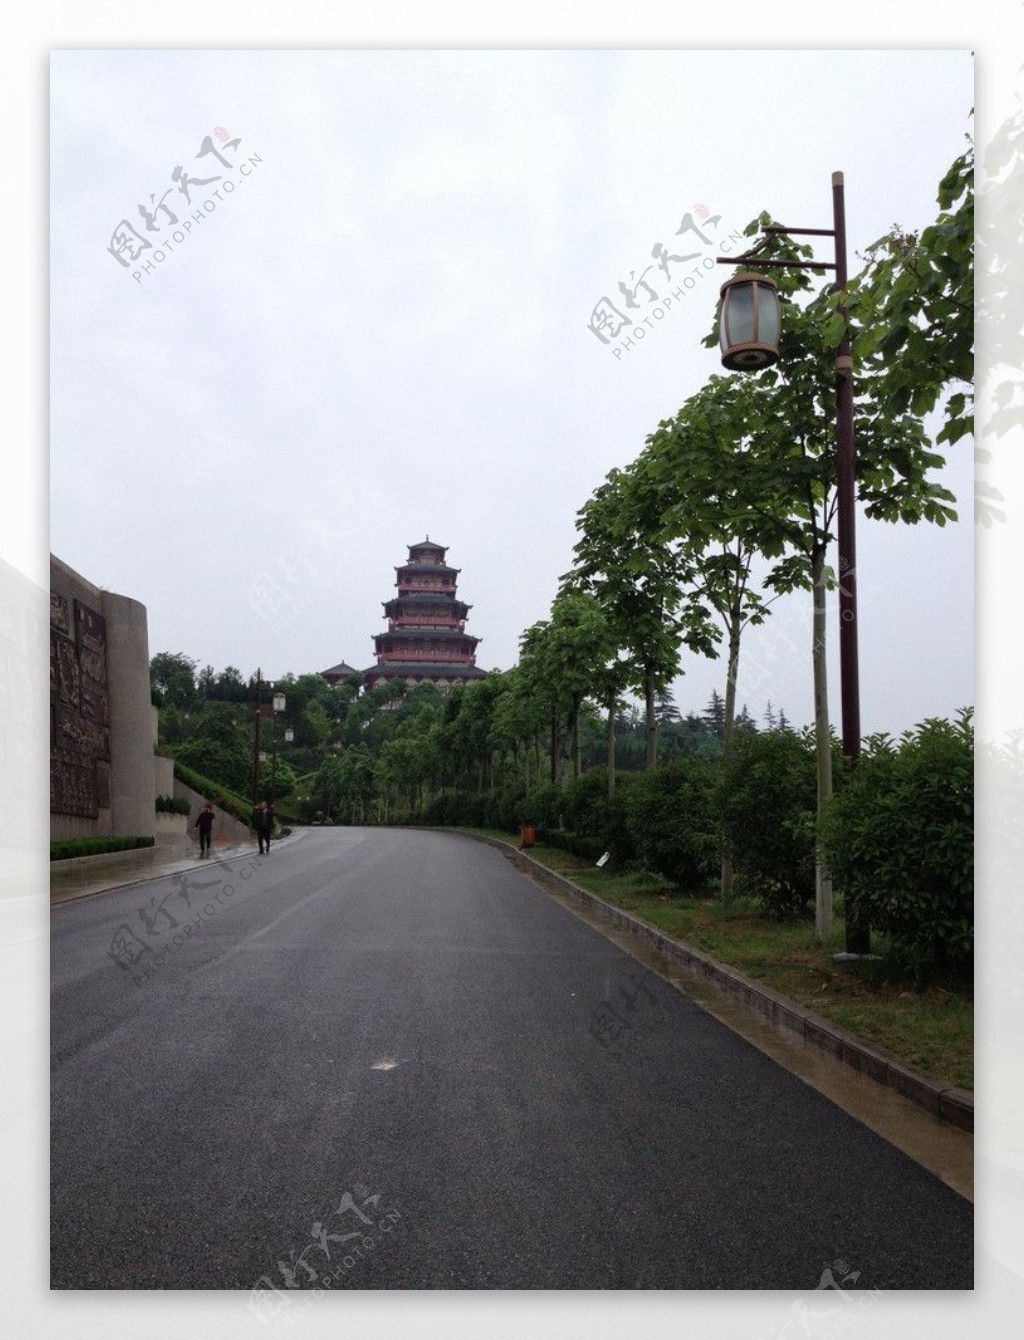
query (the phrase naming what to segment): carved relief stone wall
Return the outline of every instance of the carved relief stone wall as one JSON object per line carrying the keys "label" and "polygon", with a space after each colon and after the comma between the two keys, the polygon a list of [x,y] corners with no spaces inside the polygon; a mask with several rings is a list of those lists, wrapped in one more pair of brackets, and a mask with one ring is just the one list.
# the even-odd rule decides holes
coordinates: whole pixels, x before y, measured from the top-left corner
{"label": "carved relief stone wall", "polygon": [[120,834],[143,835],[153,831],[153,753],[145,609],[137,601],[100,590],[51,555],[50,627],[51,837]]}
{"label": "carved relief stone wall", "polygon": [[50,669],[51,714],[51,812],[98,819],[100,808],[110,808],[110,750],[105,617],[83,602],[51,590]]}

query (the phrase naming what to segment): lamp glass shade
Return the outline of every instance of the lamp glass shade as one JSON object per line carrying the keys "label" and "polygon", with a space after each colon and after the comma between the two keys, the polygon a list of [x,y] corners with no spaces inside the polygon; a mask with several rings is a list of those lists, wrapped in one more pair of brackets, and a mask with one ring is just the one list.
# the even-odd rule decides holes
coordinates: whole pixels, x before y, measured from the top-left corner
{"label": "lamp glass shade", "polygon": [[286,699],[284,694],[280,692],[275,692],[273,696],[273,710],[276,712],[284,712],[286,704]]}
{"label": "lamp glass shade", "polygon": [[759,309],[758,338],[766,344],[778,346],[780,334],[780,310],[777,292],[774,286],[759,286]]}
{"label": "lamp glass shade", "polygon": [[725,307],[727,343],[731,345],[753,342],[757,337],[755,291],[753,283],[742,283],[734,286],[728,291],[727,302]]}
{"label": "lamp glass shade", "polygon": [[741,272],[722,285],[719,315],[719,337],[723,365],[729,369],[754,371],[772,365],[779,357],[780,314],[776,285],[765,276]]}
{"label": "lamp glass shade", "polygon": [[292,727],[286,727],[284,734],[285,743],[291,743],[294,739],[294,731]]}

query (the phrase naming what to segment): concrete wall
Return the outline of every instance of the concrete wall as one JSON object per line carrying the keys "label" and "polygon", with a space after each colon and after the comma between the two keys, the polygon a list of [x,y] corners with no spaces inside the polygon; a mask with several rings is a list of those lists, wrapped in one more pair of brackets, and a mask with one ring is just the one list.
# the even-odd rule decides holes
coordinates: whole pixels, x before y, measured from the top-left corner
{"label": "concrete wall", "polygon": [[111,790],[115,833],[150,834],[155,832],[152,714],[146,608],[138,601],[108,592],[102,592],[102,609],[107,623],[108,671],[110,706]]}
{"label": "concrete wall", "polygon": [[174,796],[174,760],[154,754],[153,760],[154,774],[154,791],[156,796]]}
{"label": "concrete wall", "polygon": [[50,571],[51,623],[51,839],[85,836],[151,836],[155,834],[154,735],[150,687],[146,607],[134,599],[100,589],[51,554]]}

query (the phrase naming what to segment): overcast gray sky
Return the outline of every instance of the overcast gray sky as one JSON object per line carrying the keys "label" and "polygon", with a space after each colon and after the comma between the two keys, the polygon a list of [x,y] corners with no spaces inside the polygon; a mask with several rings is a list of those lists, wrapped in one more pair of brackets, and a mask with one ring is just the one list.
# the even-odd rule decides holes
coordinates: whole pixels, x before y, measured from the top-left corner
{"label": "overcast gray sky", "polygon": [[[92,581],[145,602],[152,647],[271,676],[373,662],[373,639],[408,545],[427,535],[449,547],[484,669],[511,667],[523,629],[544,616],[573,554],[575,514],[610,469],[633,460],[651,431],[720,368],[717,353],[703,348],[724,271],[710,262],[762,207],[797,226],[830,226],[832,170],[846,173],[850,248],[863,249],[896,222],[914,230],[934,219],[937,182],[964,145],[975,91],[969,51],[391,51],[63,51],[52,56],[51,550]],[[971,447],[962,442],[945,472],[966,520],[944,530],[859,524],[863,729],[899,729],[973,701]],[[759,716],[769,699],[797,722],[811,720],[809,596],[797,595],[746,646],[738,698]],[[680,708],[700,710],[724,680],[724,662],[688,661],[674,691]],[[605,344],[588,325],[598,300],[608,298],[636,324]],[[617,286],[646,280],[630,313]],[[665,273],[651,253],[659,242],[674,257]],[[111,238],[122,223],[133,225],[123,251]]]}

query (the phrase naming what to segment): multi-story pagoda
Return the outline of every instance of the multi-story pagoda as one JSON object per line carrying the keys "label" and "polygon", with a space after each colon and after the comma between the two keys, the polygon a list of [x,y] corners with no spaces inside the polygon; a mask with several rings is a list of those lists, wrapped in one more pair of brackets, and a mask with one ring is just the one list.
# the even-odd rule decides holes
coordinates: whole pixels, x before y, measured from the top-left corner
{"label": "multi-story pagoda", "polygon": [[387,680],[401,679],[413,684],[430,680],[443,689],[459,682],[486,677],[486,672],[476,667],[475,650],[480,640],[465,633],[465,622],[471,607],[456,598],[458,570],[445,564],[446,548],[429,540],[410,546],[408,561],[396,570],[397,595],[383,604],[388,630],[374,636],[377,663],[363,673],[367,689]]}

